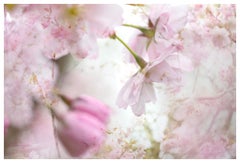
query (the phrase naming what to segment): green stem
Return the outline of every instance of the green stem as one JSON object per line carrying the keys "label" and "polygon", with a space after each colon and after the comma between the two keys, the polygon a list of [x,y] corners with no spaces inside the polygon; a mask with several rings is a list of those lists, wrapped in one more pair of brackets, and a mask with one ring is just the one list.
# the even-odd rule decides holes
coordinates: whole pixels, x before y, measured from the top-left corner
{"label": "green stem", "polygon": [[123,26],[130,27],[140,30],[144,35],[145,36],[151,39],[153,36],[154,38],[155,32],[155,30],[151,28],[143,27],[135,25],[129,24],[123,24]]}
{"label": "green stem", "polygon": [[143,59],[136,54],[124,41],[115,34],[113,38],[115,38],[125,46],[134,58],[137,63],[140,67],[142,69],[146,66],[147,62],[146,64],[146,60],[145,62],[144,59]]}
{"label": "green stem", "polygon": [[145,28],[140,26],[129,24],[122,24],[123,26],[130,27],[141,30],[147,29]]}

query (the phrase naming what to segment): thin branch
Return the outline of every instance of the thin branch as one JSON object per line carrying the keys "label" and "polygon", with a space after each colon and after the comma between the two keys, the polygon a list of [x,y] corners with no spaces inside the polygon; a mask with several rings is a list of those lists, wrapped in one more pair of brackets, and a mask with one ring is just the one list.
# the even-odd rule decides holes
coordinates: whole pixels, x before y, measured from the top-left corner
{"label": "thin branch", "polygon": [[53,111],[53,109],[50,109],[51,112],[52,124],[54,136],[55,145],[56,145],[57,154],[58,158],[61,158],[61,156],[59,148],[58,139],[57,130],[55,124],[55,115]]}

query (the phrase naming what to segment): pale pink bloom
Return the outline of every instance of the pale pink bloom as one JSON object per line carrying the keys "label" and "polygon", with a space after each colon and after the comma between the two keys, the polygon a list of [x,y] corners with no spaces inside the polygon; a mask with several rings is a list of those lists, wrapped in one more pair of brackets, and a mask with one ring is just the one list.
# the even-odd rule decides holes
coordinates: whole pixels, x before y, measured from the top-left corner
{"label": "pale pink bloom", "polygon": [[[77,56],[79,56],[83,58],[87,57],[91,58],[95,58],[98,54],[99,52],[97,42],[97,38],[95,34],[94,36],[94,34],[90,32],[88,33],[83,34],[81,38],[79,38],[78,44],[74,47],[76,48],[76,52]],[[88,31],[89,31],[89,29],[85,29]]]}
{"label": "pale pink bloom", "polygon": [[[141,32],[136,32],[133,36],[130,41],[129,46],[136,54],[140,56],[146,61],[150,62],[154,62],[154,60],[167,53],[168,54],[179,52],[181,52],[183,49],[182,43],[178,40],[174,40],[169,41],[163,40],[156,41],[152,39],[150,39],[146,37],[141,35]],[[129,59],[131,62],[135,62],[134,58],[133,58],[129,52],[127,52],[128,56],[130,56]]]}
{"label": "pale pink bloom", "polygon": [[170,55],[178,53],[182,53],[181,52],[183,48],[181,44],[182,43],[174,42],[176,43],[165,41],[166,40],[161,40],[158,42],[156,42],[152,41],[147,50],[147,54],[150,62],[151,61],[152,62],[158,58],[165,55]]}
{"label": "pale pink bloom", "polygon": [[89,30],[92,33],[96,34],[97,37],[107,37],[113,33],[116,26],[121,25],[122,21],[122,17],[121,16],[123,12],[123,11],[118,5],[108,4],[98,4],[96,5],[91,4],[87,5],[84,5],[84,9],[83,17],[88,24]]}
{"label": "pale pink bloom", "polygon": [[127,109],[127,106],[131,106],[134,114],[137,116],[139,116],[145,113],[145,103],[156,100],[154,89],[151,83],[147,82],[146,79],[146,74],[143,72],[138,72],[130,78],[122,88],[120,91],[116,102],[119,107]]}
{"label": "pale pink bloom", "polygon": [[185,25],[187,22],[188,6],[183,6],[185,5],[180,6],[160,5],[151,5],[150,8],[150,13],[149,17],[152,23],[156,26],[155,37],[156,40],[162,39],[170,39],[181,30],[182,30]]}
{"label": "pale pink bloom", "polygon": [[59,137],[65,148],[66,148],[70,155],[75,157],[82,155],[91,149],[98,150],[103,142],[105,138],[105,132],[107,123],[109,116],[109,109],[106,105],[94,98],[87,96],[82,96],[74,100],[71,100],[70,105],[70,111],[61,117],[61,120],[63,123],[61,127],[58,131]]}
{"label": "pale pink bloom", "polygon": [[[193,71],[193,65],[190,59],[182,54],[181,55],[182,46],[174,43],[163,40],[159,40],[158,42],[151,40],[146,37],[142,36],[138,33],[137,33],[131,41],[130,46],[136,54],[142,57],[149,62],[146,67],[138,72],[130,78],[120,91],[117,100],[117,104],[119,107],[126,108],[128,105],[132,107],[134,113],[138,116],[142,115],[145,111],[145,103],[152,101],[155,101],[155,96],[154,89],[151,82],[162,82],[168,85],[172,84],[178,86],[181,79],[181,75],[182,71]],[[130,60],[134,62],[133,57],[130,57]]]}
{"label": "pale pink bloom", "polygon": [[131,106],[133,111],[135,115],[139,116],[145,113],[145,103],[156,100],[154,89],[151,82],[163,82],[167,84],[174,83],[178,83],[181,78],[181,70],[192,71],[193,67],[190,60],[186,57],[180,54],[163,54],[152,62],[149,62],[146,67],[135,74],[129,79],[120,91],[116,102],[119,107],[123,108],[127,108],[127,106]]}

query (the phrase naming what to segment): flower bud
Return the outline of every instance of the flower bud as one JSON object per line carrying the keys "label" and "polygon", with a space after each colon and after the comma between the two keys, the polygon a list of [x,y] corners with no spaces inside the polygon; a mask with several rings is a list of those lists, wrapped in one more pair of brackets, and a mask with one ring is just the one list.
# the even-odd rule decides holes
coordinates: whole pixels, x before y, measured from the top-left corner
{"label": "flower bud", "polygon": [[61,118],[63,125],[59,128],[58,132],[59,138],[62,143],[71,156],[80,156],[86,152],[90,149],[98,149],[104,141],[105,137],[105,131],[107,123],[109,116],[109,108],[101,102],[91,97],[87,96],[82,96],[74,100],[70,100],[70,110]]}

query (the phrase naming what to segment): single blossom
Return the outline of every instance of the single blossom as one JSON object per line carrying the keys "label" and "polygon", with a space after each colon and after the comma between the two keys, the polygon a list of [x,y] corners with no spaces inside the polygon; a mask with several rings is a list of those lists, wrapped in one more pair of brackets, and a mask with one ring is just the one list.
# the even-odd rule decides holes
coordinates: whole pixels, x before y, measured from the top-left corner
{"label": "single blossom", "polygon": [[103,142],[105,138],[105,133],[107,122],[109,118],[110,111],[108,107],[100,101],[92,97],[86,96],[82,96],[74,100],[69,101],[70,110],[64,115],[60,119],[62,123],[61,127],[58,131],[59,137],[65,148],[66,148],[70,155],[75,157],[83,154],[91,149],[96,150],[100,147]]}
{"label": "single blossom", "polygon": [[[137,116],[139,116],[145,113],[145,103],[152,101],[155,101],[156,97],[152,84],[146,80],[146,72],[138,72],[132,76],[121,89],[117,98],[117,100],[116,102],[119,107],[127,109],[127,106],[131,106],[132,108],[133,113]],[[146,71],[146,69],[143,70]]]}
{"label": "single blossom", "polygon": [[188,6],[184,5],[178,6],[180,5],[175,6],[167,5],[151,5],[150,8],[149,19],[153,25],[155,29],[155,38],[156,40],[163,39],[167,39],[167,40],[171,39],[176,35],[183,29],[187,22]]}
{"label": "single blossom", "polygon": [[156,97],[152,83],[155,82],[163,82],[167,84],[172,83],[178,83],[181,78],[181,70],[187,71],[191,71],[193,67],[190,60],[182,55],[177,53],[172,53],[162,55],[153,61],[148,63],[144,68],[140,70],[131,77],[122,88],[120,91],[116,102],[119,107],[123,108],[127,108],[127,106],[131,106],[134,114],[137,116],[139,116],[145,113],[145,103],[156,100]]}

